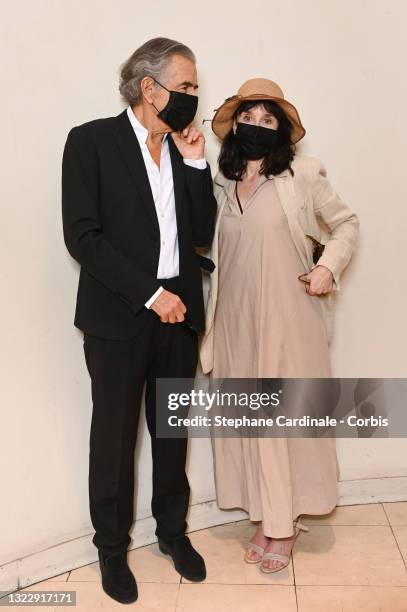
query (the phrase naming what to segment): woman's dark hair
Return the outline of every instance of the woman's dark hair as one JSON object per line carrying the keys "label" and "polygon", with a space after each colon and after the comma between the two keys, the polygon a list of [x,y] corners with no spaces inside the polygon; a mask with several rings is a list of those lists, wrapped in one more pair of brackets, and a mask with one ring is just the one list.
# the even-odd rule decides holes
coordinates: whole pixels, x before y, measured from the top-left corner
{"label": "woman's dark hair", "polygon": [[[291,136],[293,127],[285,112],[280,105],[272,100],[251,100],[242,102],[233,114],[233,119],[236,119],[238,115],[258,105],[263,105],[267,112],[272,113],[278,121],[278,143],[263,159],[260,172],[268,177],[271,174],[275,175],[287,169],[294,174],[290,164],[294,157],[295,153],[295,146],[291,142]],[[234,180],[241,180],[247,165],[247,159],[243,156],[234,134],[233,129],[231,129],[224,139],[222,145],[218,160],[220,170],[226,178]]]}

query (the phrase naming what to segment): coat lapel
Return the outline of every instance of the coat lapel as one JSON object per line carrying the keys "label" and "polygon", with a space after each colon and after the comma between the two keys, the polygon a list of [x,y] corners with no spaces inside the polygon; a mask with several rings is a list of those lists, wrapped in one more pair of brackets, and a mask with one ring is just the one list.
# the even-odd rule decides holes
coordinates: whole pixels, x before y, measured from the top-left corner
{"label": "coat lapel", "polygon": [[298,211],[300,208],[300,204],[297,200],[297,196],[295,190],[294,180],[288,170],[274,177],[276,187],[282,207],[285,213],[293,241],[302,262],[306,270],[309,270],[310,264],[308,260],[307,254],[304,248],[304,232],[300,225],[298,218]]}
{"label": "coat lapel", "polygon": [[142,201],[154,225],[159,231],[159,226],[153,197],[147,172],[139,143],[127,115],[126,110],[117,116],[117,129],[114,133],[114,138],[133,179]]}

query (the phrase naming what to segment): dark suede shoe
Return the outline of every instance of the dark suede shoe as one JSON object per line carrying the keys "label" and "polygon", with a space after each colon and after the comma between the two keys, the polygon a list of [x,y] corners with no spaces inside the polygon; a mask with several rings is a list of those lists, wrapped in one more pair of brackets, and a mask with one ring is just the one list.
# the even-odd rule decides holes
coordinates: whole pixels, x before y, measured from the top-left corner
{"label": "dark suede shoe", "polygon": [[105,593],[115,600],[124,604],[136,601],[138,597],[137,583],[127,563],[127,552],[110,555],[106,555],[98,551],[100,569],[102,578],[102,586]]}
{"label": "dark suede shoe", "polygon": [[175,539],[169,540],[158,537],[158,543],[160,551],[171,556],[174,563],[174,567],[182,576],[191,581],[197,582],[202,581],[206,578],[206,569],[204,560],[200,554],[195,550],[187,536],[183,536]]}

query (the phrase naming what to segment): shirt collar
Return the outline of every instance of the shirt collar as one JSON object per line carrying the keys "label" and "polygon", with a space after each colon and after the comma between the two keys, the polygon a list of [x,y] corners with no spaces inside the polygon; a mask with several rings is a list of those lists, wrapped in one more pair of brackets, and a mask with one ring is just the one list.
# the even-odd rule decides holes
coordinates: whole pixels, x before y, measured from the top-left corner
{"label": "shirt collar", "polygon": [[[127,108],[127,113],[128,117],[140,144],[145,144],[148,136],[148,131],[142,124],[135,115],[130,105]],[[166,133],[163,139],[163,143],[167,140],[168,133]]]}

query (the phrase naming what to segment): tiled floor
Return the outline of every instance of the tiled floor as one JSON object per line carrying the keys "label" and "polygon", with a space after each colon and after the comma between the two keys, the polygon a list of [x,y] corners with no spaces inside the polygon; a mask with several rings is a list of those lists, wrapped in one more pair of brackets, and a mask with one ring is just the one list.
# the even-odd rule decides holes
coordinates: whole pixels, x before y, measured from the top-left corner
{"label": "tiled floor", "polygon": [[[209,610],[222,612],[407,612],[407,502],[337,507],[331,515],[322,517],[303,517],[303,522],[311,527],[309,532],[301,532],[296,541],[290,565],[282,571],[268,575],[261,573],[258,566],[245,564],[242,559],[244,545],[249,540],[254,528],[248,520],[211,528],[190,534],[191,540],[207,561],[207,578],[204,583],[194,584],[180,578],[169,560],[159,552],[156,544],[129,552],[129,562],[139,585],[139,600],[125,608],[144,612],[205,612]],[[69,588],[76,591],[77,603],[75,610],[82,612],[94,609],[124,609],[101,590],[98,564],[94,563],[32,586],[25,590]]]}

